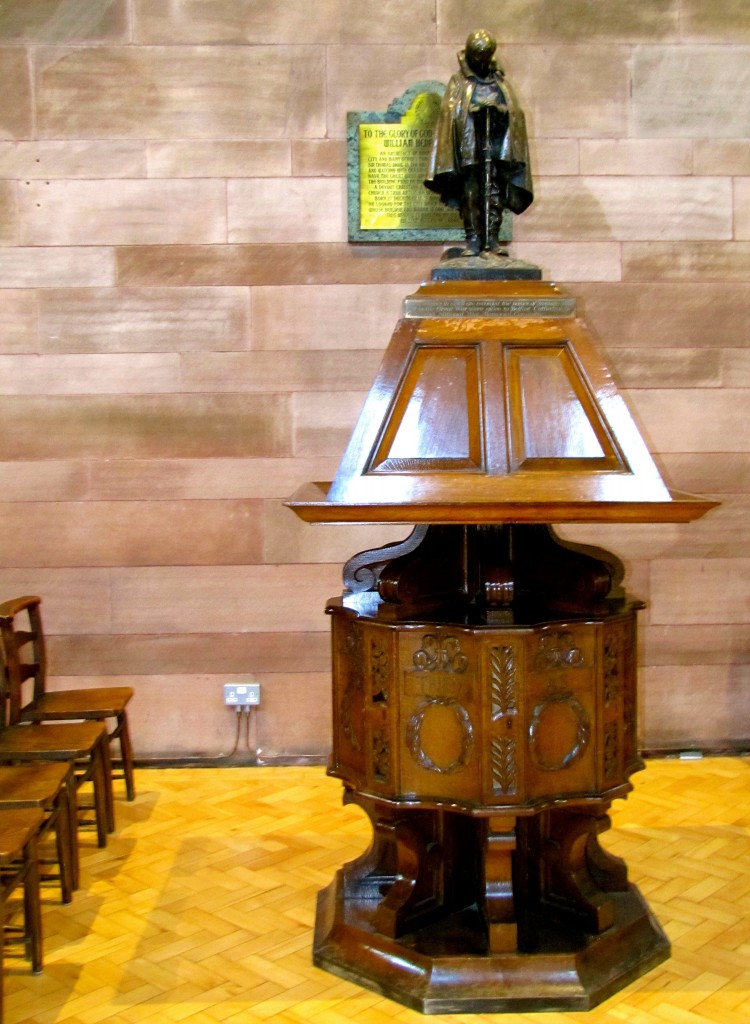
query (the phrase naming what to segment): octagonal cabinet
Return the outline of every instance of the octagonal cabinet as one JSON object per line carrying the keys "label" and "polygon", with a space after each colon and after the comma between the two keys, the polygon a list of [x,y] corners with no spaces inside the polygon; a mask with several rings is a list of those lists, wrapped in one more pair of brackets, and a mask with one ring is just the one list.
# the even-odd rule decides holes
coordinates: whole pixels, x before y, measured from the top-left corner
{"label": "octagonal cabinet", "polygon": [[516,813],[530,812],[567,797],[611,798],[628,785],[629,775],[643,766],[636,745],[636,677],[635,666],[636,604],[601,619],[557,621],[528,626],[476,627],[429,623],[390,623],[360,615],[338,599],[329,605],[333,637],[334,743],[329,772],[357,790],[381,800],[448,806],[481,815],[505,809]]}

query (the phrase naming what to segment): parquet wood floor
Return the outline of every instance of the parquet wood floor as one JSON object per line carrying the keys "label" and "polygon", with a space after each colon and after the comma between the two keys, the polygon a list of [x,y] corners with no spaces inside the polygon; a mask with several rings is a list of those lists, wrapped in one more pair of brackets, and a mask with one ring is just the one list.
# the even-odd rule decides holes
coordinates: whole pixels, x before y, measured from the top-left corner
{"label": "parquet wood floor", "polygon": [[338,866],[363,850],[369,840],[369,826],[360,810],[341,806],[341,784],[325,777],[323,768],[168,769],[139,771],[137,802],[117,801],[118,831],[104,851],[96,848],[93,835],[83,837],[81,889],[70,906],[61,906],[52,886],[44,893],[45,972],[34,978],[23,961],[11,960],[6,978],[6,1024],[172,1024],[341,1024],[355,1019],[363,1024],[507,1021],[511,1024],[623,1024],[747,1024],[750,1019],[750,758],[654,762],[634,779],[636,791],[613,808],[613,829],[602,838],[605,846],[623,857],[673,943],[672,959],[589,1013],[423,1016],[311,966],[311,944],[316,891],[329,882]]}

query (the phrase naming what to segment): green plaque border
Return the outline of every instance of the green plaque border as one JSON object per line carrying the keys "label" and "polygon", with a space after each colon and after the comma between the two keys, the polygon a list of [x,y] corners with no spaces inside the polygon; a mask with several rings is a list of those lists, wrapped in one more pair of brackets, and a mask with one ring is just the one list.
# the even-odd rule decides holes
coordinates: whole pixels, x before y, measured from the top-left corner
{"label": "green plaque border", "polygon": [[347,188],[348,240],[356,242],[396,242],[405,241],[428,242],[462,242],[465,236],[460,223],[455,229],[445,228],[421,228],[361,229],[360,224],[360,198],[361,192],[359,146],[359,124],[398,123],[411,106],[417,96],[422,93],[435,93],[442,98],[446,87],[443,83],[432,80],[419,82],[409,87],[401,96],[394,99],[385,112],[347,112]]}

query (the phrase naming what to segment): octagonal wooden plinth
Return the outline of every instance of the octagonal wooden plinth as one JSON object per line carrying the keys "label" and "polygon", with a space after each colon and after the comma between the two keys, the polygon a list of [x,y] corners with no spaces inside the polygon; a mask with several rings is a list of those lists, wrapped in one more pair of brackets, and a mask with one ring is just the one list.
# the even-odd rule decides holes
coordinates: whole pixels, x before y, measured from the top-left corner
{"label": "octagonal wooden plinth", "polygon": [[[545,936],[546,952],[489,954],[471,950],[477,935],[469,912],[395,940],[378,933],[373,925],[377,903],[344,898],[345,880],[341,871],[331,885],[319,894],[313,955],[315,965],[425,1014],[589,1010],[669,957],[669,942],[637,888],[631,885],[627,892],[614,894],[615,922],[609,929],[595,936],[574,932],[568,927]],[[446,949],[463,947],[459,955],[446,953]]]}

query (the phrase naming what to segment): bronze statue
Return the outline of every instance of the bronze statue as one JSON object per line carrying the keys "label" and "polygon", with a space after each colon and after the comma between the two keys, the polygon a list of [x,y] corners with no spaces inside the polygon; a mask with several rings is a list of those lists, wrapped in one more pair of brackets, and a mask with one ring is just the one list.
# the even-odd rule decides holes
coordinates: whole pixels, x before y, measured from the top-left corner
{"label": "bronze statue", "polygon": [[503,252],[498,236],[503,212],[506,208],[517,214],[522,212],[534,201],[525,120],[511,87],[494,57],[497,41],[483,29],[469,34],[465,50],[458,54],[460,71],[452,76],[442,100],[425,183],[426,187],[439,194],[443,204],[461,211],[466,237],[464,256]]}

